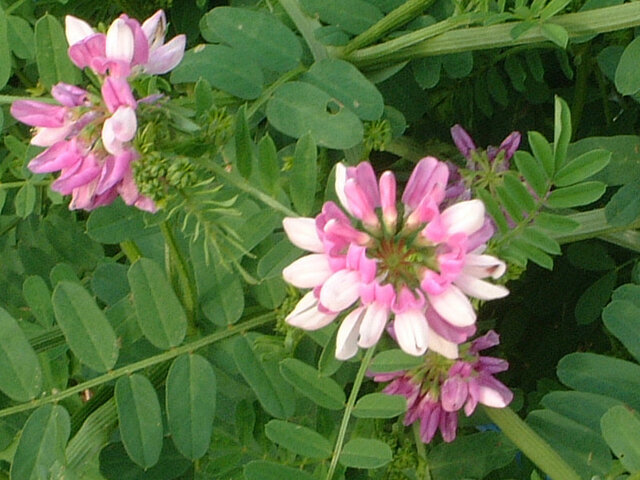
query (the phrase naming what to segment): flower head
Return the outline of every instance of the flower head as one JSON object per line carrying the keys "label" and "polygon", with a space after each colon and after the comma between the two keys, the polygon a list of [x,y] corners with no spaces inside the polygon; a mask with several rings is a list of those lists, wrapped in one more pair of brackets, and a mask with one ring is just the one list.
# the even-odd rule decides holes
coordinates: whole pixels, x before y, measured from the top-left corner
{"label": "flower head", "polygon": [[284,279],[296,287],[312,289],[286,318],[290,324],[308,329],[320,328],[344,313],[337,337],[336,357],[340,359],[351,358],[360,348],[368,348],[378,341],[386,326],[405,352],[418,356],[431,349],[451,358],[458,357],[457,346],[475,332],[476,314],[468,296],[486,300],[505,296],[509,291],[484,279],[499,278],[505,271],[504,262],[483,252],[493,231],[485,216],[484,206],[480,200],[463,201],[442,209],[449,172],[445,164],[432,157],[426,157],[417,164],[398,204],[396,200],[396,181],[392,172],[384,172],[378,181],[370,163],[364,162],[355,167],[336,166],[336,192],[348,216],[335,203],[327,202],[316,218],[287,218],[283,221],[286,234],[295,245],[310,252],[284,269]]}
{"label": "flower head", "polygon": [[499,337],[493,330],[476,339],[465,347],[461,358],[454,361],[428,354],[421,366],[411,370],[380,374],[372,374],[376,382],[391,382],[384,388],[383,393],[406,396],[408,409],[403,424],[408,425],[420,420],[420,431],[422,442],[429,443],[439,428],[445,443],[455,440],[458,418],[458,410],[464,410],[466,416],[470,416],[474,411],[478,403],[497,408],[503,408],[511,402],[514,394],[492,375],[507,370],[509,364],[504,360],[495,357],[481,356],[480,351],[499,344]]}

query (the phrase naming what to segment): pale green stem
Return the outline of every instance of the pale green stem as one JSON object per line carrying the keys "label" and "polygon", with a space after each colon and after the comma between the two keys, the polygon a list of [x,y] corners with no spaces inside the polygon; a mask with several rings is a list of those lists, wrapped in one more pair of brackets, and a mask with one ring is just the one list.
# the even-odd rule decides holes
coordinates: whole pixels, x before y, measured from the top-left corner
{"label": "pale green stem", "polygon": [[10,104],[18,100],[36,100],[44,103],[55,104],[59,103],[55,99],[48,97],[42,97],[22,96],[0,95],[0,104]]}
{"label": "pale green stem", "polygon": [[225,182],[244,192],[249,194],[266,205],[282,213],[286,216],[294,217],[298,217],[298,214],[276,200],[272,197],[257,189],[243,178],[229,173],[221,166],[214,162],[211,162],[206,166],[210,169],[221,179]]}
{"label": "pale green stem", "polygon": [[492,421],[501,429],[502,433],[512,441],[529,459],[554,480],[580,480],[580,476],[561,458],[553,448],[530,428],[517,414],[507,407],[498,409],[482,406],[483,410]]}
{"label": "pale green stem", "polygon": [[195,331],[194,319],[197,300],[196,290],[193,277],[187,265],[187,263],[177,243],[172,226],[166,221],[160,224],[161,231],[163,235],[169,254],[169,266],[176,271],[179,284],[178,293],[182,299],[183,306],[185,307],[189,321],[189,326],[191,331]]}
{"label": "pale green stem", "polygon": [[36,181],[24,180],[25,181],[5,182],[0,184],[0,190],[3,189],[20,188],[26,184],[30,184],[37,187],[40,186],[46,186],[50,185],[51,181],[47,180],[40,181]]}
{"label": "pale green stem", "polygon": [[19,8],[24,4],[26,0],[17,0],[17,1],[7,7],[4,14],[8,15]]}
{"label": "pale green stem", "polygon": [[[516,39],[511,38],[511,30],[521,22],[509,22],[503,24],[468,28],[449,31],[409,47],[398,50],[404,36],[385,43],[353,52],[347,59],[359,67],[395,63],[416,58],[460,52],[549,42],[544,36],[539,27],[532,28]],[[640,2],[632,2],[621,5],[582,12],[559,15],[551,18],[548,22],[564,27],[572,38],[630,28],[640,26]],[[438,25],[455,20],[457,17],[439,23],[427,28],[438,28]],[[407,35],[414,35],[424,30],[422,29]],[[451,25],[445,24],[448,30]]]}
{"label": "pale green stem", "polygon": [[248,120],[258,111],[260,107],[270,99],[277,88],[278,88],[283,84],[289,81],[306,71],[306,66],[301,65],[290,71],[285,73],[263,91],[259,98],[255,100],[247,110],[246,116]]}
{"label": "pale green stem", "polygon": [[553,235],[554,239],[560,243],[569,243],[591,238],[602,236],[607,236],[628,230],[633,230],[640,227],[640,220],[629,225],[617,226],[611,226],[607,221],[603,208],[568,215],[567,217],[580,223],[578,227],[570,233]]}
{"label": "pale green stem", "polygon": [[318,61],[327,58],[327,48],[317,40],[316,40],[314,32],[320,25],[317,21],[308,17],[300,8],[297,0],[279,0],[280,4],[287,13],[303,37],[309,48],[315,61]]}
{"label": "pale green stem", "polygon": [[375,350],[375,346],[367,350],[357,373],[347,402],[336,441],[330,465],[325,480],[333,480],[333,476],[335,472],[345,439],[346,433],[350,418],[352,412],[363,380],[370,362],[373,356]]}
{"label": "pale green stem", "polygon": [[0,418],[39,407],[46,404],[58,402],[64,399],[80,393],[87,389],[91,389],[105,383],[166,361],[170,360],[183,354],[189,353],[226,338],[263,325],[273,321],[276,313],[271,312],[253,319],[231,327],[223,331],[216,332],[189,343],[162,353],[125,366],[94,378],[57,393],[38,398],[30,402],[17,405],[0,410]]}
{"label": "pale green stem", "polygon": [[392,11],[366,30],[355,37],[342,49],[342,54],[347,55],[356,50],[371,44],[389,32],[400,26],[405,24],[412,20],[423,11],[434,3],[435,0],[408,0]]}
{"label": "pale green stem", "polygon": [[136,243],[130,240],[120,242],[120,247],[127,257],[130,262],[133,263],[137,260],[142,257],[142,253]]}

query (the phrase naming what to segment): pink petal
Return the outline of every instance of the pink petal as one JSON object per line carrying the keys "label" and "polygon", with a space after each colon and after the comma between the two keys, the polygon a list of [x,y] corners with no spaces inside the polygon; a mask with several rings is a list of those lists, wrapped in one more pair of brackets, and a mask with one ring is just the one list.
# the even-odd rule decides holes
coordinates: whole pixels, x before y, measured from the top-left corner
{"label": "pink petal", "polygon": [[168,72],[175,68],[181,61],[184,55],[186,44],[186,36],[181,34],[175,37],[165,44],[150,51],[148,62],[144,65],[144,72],[151,74],[163,74]]}
{"label": "pink petal", "polygon": [[104,58],[106,47],[106,35],[96,33],[86,38],[81,41],[70,46],[68,53],[71,59],[75,65],[82,69],[91,66],[99,73],[103,74],[107,70],[103,69],[96,69],[93,65],[94,60],[97,58]]}
{"label": "pink petal", "polygon": [[122,106],[128,106],[135,109],[137,104],[129,84],[125,78],[109,76],[105,81],[101,89],[102,96],[108,109],[112,113]]}
{"label": "pink petal", "polygon": [[31,100],[17,100],[11,105],[10,112],[12,116],[21,122],[31,126],[55,128],[64,126],[66,122],[68,109],[62,106],[47,104],[42,102]]}
{"label": "pink petal", "polygon": [[467,254],[465,260],[464,273],[471,275],[478,278],[483,278],[490,277],[494,279],[500,278],[506,272],[506,264],[498,258],[488,255]]}
{"label": "pink petal", "polygon": [[49,173],[70,168],[78,162],[82,160],[83,156],[77,151],[73,143],[65,141],[60,141],[49,148],[34,158],[29,162],[28,167],[33,173]]}
{"label": "pink petal", "polygon": [[36,128],[36,135],[33,136],[30,142],[33,145],[45,147],[51,146],[66,139],[73,127],[71,123],[64,126],[52,128],[46,127],[40,127]]}
{"label": "pink petal", "polygon": [[104,162],[100,179],[96,191],[97,194],[102,194],[113,187],[123,179],[131,167],[131,163],[135,158],[131,151],[124,151],[123,153],[113,156],[108,156]]}
{"label": "pink petal", "polygon": [[124,149],[123,144],[133,139],[135,135],[137,127],[137,121],[135,111],[130,107],[119,107],[115,113],[104,122],[102,132],[102,139],[105,150],[114,155],[121,153]]}

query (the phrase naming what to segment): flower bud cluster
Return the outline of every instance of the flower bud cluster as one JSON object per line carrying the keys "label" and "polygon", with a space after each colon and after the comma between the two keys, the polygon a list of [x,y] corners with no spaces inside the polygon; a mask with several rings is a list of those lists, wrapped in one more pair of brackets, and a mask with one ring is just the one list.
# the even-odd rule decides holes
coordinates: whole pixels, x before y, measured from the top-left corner
{"label": "flower bud cluster", "polygon": [[106,34],[97,32],[83,20],[70,16],[66,17],[66,35],[69,45],[69,55],[76,67],[91,69],[100,81],[100,95],[94,95],[77,86],[60,83],[52,87],[52,95],[59,105],[29,100],[20,100],[13,103],[11,113],[15,118],[36,128],[30,143],[48,148],[27,165],[34,173],[49,173],[59,171],[61,175],[52,183],[52,188],[62,194],[73,196],[69,208],[90,210],[112,202],[119,195],[126,203],[148,211],[156,211],[156,205],[150,197],[141,194],[136,184],[131,166],[140,156],[133,143],[138,127],[137,110],[140,104],[155,102],[157,98],[135,99],[129,80],[140,73],[159,74],[168,72],[180,62],[184,53],[185,35],[178,35],[165,44],[166,20],[164,12],[159,10],[142,24],[124,14],[112,23]]}
{"label": "flower bud cluster", "polygon": [[403,422],[407,425],[420,421],[420,434],[423,442],[429,443],[439,428],[445,442],[450,442],[455,439],[458,422],[458,411],[462,410],[469,417],[479,403],[495,408],[502,408],[509,404],[513,398],[513,393],[492,375],[508,369],[508,362],[496,357],[480,356],[479,351],[498,345],[499,337],[494,331],[490,331],[466,345],[459,359],[455,360],[435,359],[428,353],[422,366],[406,371],[389,373],[373,374],[374,380],[378,382],[390,382],[382,392],[394,395],[401,395],[407,398],[408,410]]}

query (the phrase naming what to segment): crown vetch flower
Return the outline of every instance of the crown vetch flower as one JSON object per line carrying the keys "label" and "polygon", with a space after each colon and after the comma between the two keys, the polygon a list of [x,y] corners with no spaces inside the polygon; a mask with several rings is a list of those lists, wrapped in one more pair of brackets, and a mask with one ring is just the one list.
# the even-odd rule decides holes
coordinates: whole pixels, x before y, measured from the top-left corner
{"label": "crown vetch flower", "polygon": [[488,282],[486,278],[498,279],[505,272],[505,265],[501,260],[483,253],[493,230],[485,215],[484,205],[479,199],[460,202],[443,209],[449,171],[445,164],[432,157],[426,157],[417,164],[406,186],[399,205],[396,201],[396,181],[392,172],[385,172],[378,181],[370,164],[365,161],[356,167],[337,166],[336,191],[343,206],[356,223],[333,202],[326,202],[317,218],[286,218],[283,223],[285,231],[295,245],[312,253],[295,261],[283,270],[284,279],[296,287],[312,289],[286,318],[290,324],[306,329],[322,328],[342,313],[347,314],[340,326],[337,337],[336,358],[345,359],[354,356],[359,347],[368,348],[378,341],[389,320],[393,318],[389,328],[403,350],[413,355],[422,355],[429,348],[451,358],[458,358],[457,346],[475,332],[476,314],[468,296],[486,300],[503,297],[509,293],[505,287]]}
{"label": "crown vetch flower", "polygon": [[508,363],[503,359],[480,355],[479,351],[495,346],[499,343],[499,336],[492,330],[468,344],[460,359],[453,361],[427,354],[424,364],[412,370],[372,375],[376,382],[391,382],[383,389],[383,393],[406,396],[408,409],[404,419],[405,426],[420,420],[420,434],[423,442],[429,443],[439,428],[445,443],[455,440],[458,421],[458,410],[464,410],[466,416],[470,416],[475,410],[478,403],[497,408],[504,408],[513,400],[513,393],[492,375],[508,369]]}
{"label": "crown vetch flower", "polygon": [[96,32],[89,24],[78,18],[68,15],[65,19],[65,31],[69,47],[69,57],[80,68],[89,68],[102,75],[108,74],[126,77],[140,71],[150,74],[161,74],[169,72],[180,62],[184,54],[186,43],[185,35],[178,35],[165,44],[164,40],[166,32],[166,17],[163,10],[159,10],[140,25],[138,21],[123,14],[112,22],[106,34]]}

